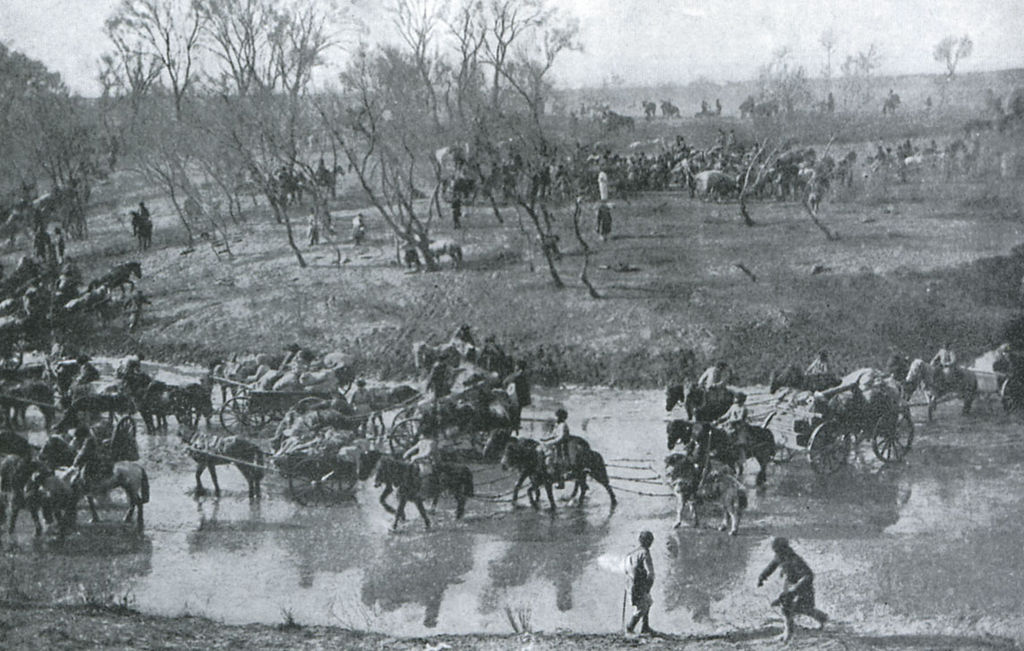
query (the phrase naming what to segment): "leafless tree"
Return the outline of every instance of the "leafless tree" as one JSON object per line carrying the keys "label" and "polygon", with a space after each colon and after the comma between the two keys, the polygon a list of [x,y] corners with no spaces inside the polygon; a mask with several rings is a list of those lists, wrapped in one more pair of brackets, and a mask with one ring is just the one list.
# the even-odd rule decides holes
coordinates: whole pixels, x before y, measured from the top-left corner
{"label": "leafless tree", "polygon": [[175,115],[181,117],[183,100],[195,81],[196,61],[204,19],[196,2],[192,0],[122,0],[111,17],[106,21],[105,31],[119,53],[124,49],[129,63],[136,59],[135,65],[141,65],[141,82],[148,73],[153,59],[159,62],[161,78],[165,78],[174,100]]}
{"label": "leafless tree", "polygon": [[973,40],[966,34],[959,38],[951,35],[945,37],[937,43],[933,51],[933,59],[944,66],[946,71],[940,86],[942,103],[946,102],[948,98],[948,89],[955,76],[958,67],[962,60],[970,57],[973,52]]}

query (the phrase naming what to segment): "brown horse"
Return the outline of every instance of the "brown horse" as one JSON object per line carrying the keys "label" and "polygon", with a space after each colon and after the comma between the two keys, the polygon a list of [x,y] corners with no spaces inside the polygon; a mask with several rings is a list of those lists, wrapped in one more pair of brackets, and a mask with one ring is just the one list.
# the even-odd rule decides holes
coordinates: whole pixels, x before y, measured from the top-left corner
{"label": "brown horse", "polygon": [[[10,454],[0,457],[0,523],[9,509],[10,515],[8,532],[13,535],[18,515],[22,509],[28,509],[35,526],[35,536],[42,535],[42,524],[39,517],[43,504],[37,493],[27,490],[32,474],[44,468],[39,462],[22,456]],[[49,512],[44,510],[44,515],[49,522]]]}
{"label": "brown horse", "polygon": [[737,475],[742,475],[743,468],[740,464],[742,457],[754,457],[760,466],[755,482],[759,486],[765,484],[767,465],[775,455],[776,445],[772,432],[766,427],[771,418],[769,415],[763,426],[748,425],[748,440],[744,449],[736,445],[726,431],[707,423],[678,420],[669,421],[667,425],[667,445],[669,450],[674,449],[676,445],[682,443],[695,458],[708,460],[713,456],[726,465],[735,469]]}
{"label": "brown horse", "polygon": [[[532,482],[529,494],[531,504],[535,509],[539,506],[535,497],[540,486],[545,489],[551,510],[555,509],[552,484],[560,478],[551,474],[546,463],[543,447],[538,441],[527,438],[515,438],[507,444],[501,459],[502,468],[506,470],[512,468],[518,470],[520,474],[513,490],[512,501],[513,506],[517,504],[518,491],[528,478]],[[589,446],[582,438],[570,436],[568,444],[569,450],[569,464],[565,471],[565,479],[576,481],[573,494],[579,493],[578,505],[582,504],[588,489],[586,479],[588,475],[604,487],[610,497],[612,509],[616,506],[617,500],[612,489],[603,457]]]}
{"label": "brown horse", "polygon": [[[464,465],[440,462],[434,464],[434,471],[429,481],[422,481],[417,467],[413,464],[402,461],[376,451],[369,451],[361,455],[359,464],[359,479],[364,480],[374,473],[376,487],[385,487],[379,500],[385,510],[395,515],[391,529],[397,529],[398,523],[406,518],[404,511],[407,502],[412,501],[417,507],[427,529],[431,525],[423,503],[424,498],[432,499],[432,510],[436,507],[441,493],[447,493],[456,498],[456,520],[464,515],[466,498],[474,496],[473,476],[470,469]],[[386,502],[387,498],[397,487],[398,505],[395,509]]]}
{"label": "brown horse", "polygon": [[206,490],[202,484],[201,477],[204,470],[208,471],[214,486],[215,497],[220,498],[220,490],[215,466],[234,463],[247,482],[249,500],[259,499],[261,495],[261,481],[264,475],[264,453],[258,445],[240,436],[225,436],[201,435],[197,430],[189,432],[180,428],[179,437],[188,449],[188,454],[197,464],[195,474],[196,483],[195,496],[206,495]]}
{"label": "brown horse", "polygon": [[144,504],[148,503],[150,490],[148,476],[141,464],[131,461],[116,461],[102,476],[88,481],[82,469],[76,467],[37,471],[33,474],[31,482],[32,488],[44,501],[63,531],[73,526],[78,502],[82,496],[86,496],[94,524],[100,521],[94,502],[94,496],[106,494],[116,488],[123,488],[130,506],[124,517],[124,523],[131,522],[132,515],[137,513],[136,528],[140,533],[144,525]]}
{"label": "brown horse", "polygon": [[688,380],[684,383],[669,386],[666,391],[666,411],[671,411],[678,402],[684,405],[688,419],[703,422],[713,422],[725,414],[733,402],[734,394],[726,388],[705,389]]}

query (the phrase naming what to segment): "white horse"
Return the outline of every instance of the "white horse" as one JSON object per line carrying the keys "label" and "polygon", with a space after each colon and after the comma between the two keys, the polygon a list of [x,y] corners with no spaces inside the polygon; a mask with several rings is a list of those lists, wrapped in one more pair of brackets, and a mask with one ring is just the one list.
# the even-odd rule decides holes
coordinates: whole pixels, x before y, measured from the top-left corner
{"label": "white horse", "polygon": [[970,371],[961,367],[953,367],[948,371],[919,359],[915,359],[911,364],[903,384],[905,395],[909,397],[917,387],[923,384],[928,401],[928,419],[932,420],[935,408],[940,398],[950,395],[958,395],[963,401],[962,413],[966,415],[970,412],[972,404],[978,392],[978,384],[976,376]]}

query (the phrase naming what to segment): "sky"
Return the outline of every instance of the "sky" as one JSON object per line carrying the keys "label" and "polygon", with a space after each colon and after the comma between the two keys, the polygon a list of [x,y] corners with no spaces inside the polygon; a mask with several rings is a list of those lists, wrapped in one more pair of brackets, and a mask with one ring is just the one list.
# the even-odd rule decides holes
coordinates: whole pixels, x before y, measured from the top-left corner
{"label": "sky", "polygon": [[[940,73],[943,68],[932,59],[932,49],[943,36],[969,34],[974,42],[974,54],[961,65],[962,72],[1024,67],[1024,0],[547,0],[578,19],[584,52],[567,54],[553,71],[558,82],[568,87],[597,86],[617,78],[629,85],[685,83],[704,77],[718,82],[751,79],[777,48],[790,47],[796,61],[817,77],[826,59],[818,37],[829,27],[838,35],[834,67],[847,55],[877,43],[883,56],[881,74]],[[102,31],[103,23],[119,0],[0,0],[0,40],[60,72],[72,89],[86,95],[97,94],[97,59],[107,48]],[[369,0],[362,0],[367,40],[384,31],[377,27],[384,18]]]}

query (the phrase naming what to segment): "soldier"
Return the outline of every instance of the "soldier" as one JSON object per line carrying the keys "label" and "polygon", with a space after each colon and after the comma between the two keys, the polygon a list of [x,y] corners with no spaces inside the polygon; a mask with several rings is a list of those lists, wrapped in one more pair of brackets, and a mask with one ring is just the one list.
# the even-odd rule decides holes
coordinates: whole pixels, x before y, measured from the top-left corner
{"label": "soldier", "polygon": [[772,605],[781,607],[784,618],[784,632],[779,638],[783,641],[788,641],[792,636],[794,616],[800,614],[808,615],[816,620],[821,628],[829,618],[825,613],[815,608],[815,596],[813,584],[814,574],[804,560],[792,550],[787,538],[777,537],[771,542],[774,558],[759,576],[757,586],[761,587],[766,579],[777,569],[781,569],[781,573],[784,579],[784,587],[782,592]]}
{"label": "soldier", "polygon": [[825,375],[830,372],[828,362],[827,351],[820,351],[818,355],[807,368],[805,371],[805,375]]}
{"label": "soldier", "polygon": [[602,202],[599,207],[597,213],[597,231],[602,241],[607,241],[612,229],[612,216],[610,208],[607,203]]}
{"label": "soldier", "polygon": [[720,419],[719,423],[724,423],[732,438],[733,444],[737,448],[739,456],[739,467],[743,468],[746,461],[746,451],[749,441],[748,419],[750,413],[745,405],[746,395],[738,391],[734,396],[732,404],[726,414]]}
{"label": "soldier", "polygon": [[569,430],[567,423],[567,412],[564,408],[560,408],[555,411],[556,422],[549,436],[540,440],[544,445],[545,464],[549,474],[556,479],[556,487],[560,489],[565,487],[562,470],[567,465]]}
{"label": "soldier", "polygon": [[152,304],[142,291],[137,289],[129,295],[125,302],[125,310],[130,314],[130,320],[129,329],[134,330],[141,325],[143,306]]}
{"label": "soldier", "polygon": [[655,576],[650,549],[654,539],[653,533],[644,530],[639,536],[640,547],[635,550],[627,556],[625,564],[625,573],[627,577],[627,590],[630,595],[630,602],[634,609],[633,614],[626,628],[627,633],[632,633],[636,625],[642,622],[641,635],[653,635],[654,633],[649,624],[649,612],[652,605],[651,591]]}
{"label": "soldier", "polygon": [[[422,488],[427,488],[434,479],[434,463],[438,450],[438,442],[436,438],[436,432],[433,426],[421,427],[419,441],[404,453],[403,458],[414,464],[417,468]],[[424,420],[436,420],[432,417]]]}

